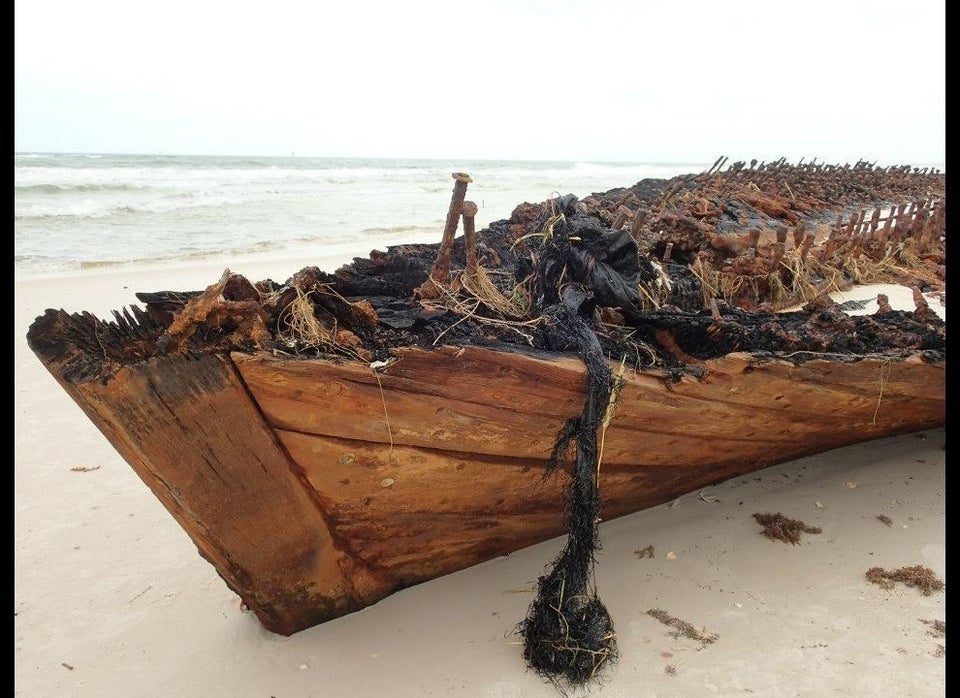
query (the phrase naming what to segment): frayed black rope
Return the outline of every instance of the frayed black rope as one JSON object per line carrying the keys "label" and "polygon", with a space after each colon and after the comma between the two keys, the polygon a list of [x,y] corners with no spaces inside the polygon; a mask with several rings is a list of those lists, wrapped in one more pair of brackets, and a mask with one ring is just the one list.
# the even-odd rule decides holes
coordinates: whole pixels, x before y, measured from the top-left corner
{"label": "frayed black rope", "polygon": [[560,304],[549,308],[549,337],[555,348],[575,349],[587,367],[588,393],[580,416],[569,420],[558,436],[548,466],[548,471],[559,466],[571,443],[577,443],[571,482],[568,487],[568,537],[565,546],[553,563],[549,572],[538,580],[538,592],[518,630],[524,639],[524,657],[528,664],[542,676],[556,682],[562,678],[575,687],[597,677],[604,665],[617,659],[616,636],[610,614],[597,596],[594,578],[595,553],[600,549],[598,530],[600,503],[598,481],[598,438],[612,389],[612,376],[598,338],[580,313],[588,294],[582,286],[568,286],[562,291]]}

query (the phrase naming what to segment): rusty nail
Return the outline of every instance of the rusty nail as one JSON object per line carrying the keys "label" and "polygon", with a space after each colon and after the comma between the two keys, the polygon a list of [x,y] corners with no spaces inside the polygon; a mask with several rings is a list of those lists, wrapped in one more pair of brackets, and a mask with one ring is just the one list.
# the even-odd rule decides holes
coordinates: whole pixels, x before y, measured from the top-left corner
{"label": "rusty nail", "polygon": [[665,263],[670,261],[674,244],[673,242],[668,242],[665,248],[662,260]]}
{"label": "rusty nail", "polygon": [[619,206],[611,227],[614,230],[619,230],[622,228],[626,218],[626,213],[629,209],[623,206]]}
{"label": "rusty nail", "polygon": [[709,303],[711,312],[712,319],[716,322],[722,320],[722,316],[720,312],[716,298],[711,298]]}
{"label": "rusty nail", "polygon": [[471,201],[464,201],[462,205],[462,211],[466,253],[466,272],[471,275],[476,273],[478,268],[476,244],[475,221],[474,219],[478,209],[477,205]]}
{"label": "rusty nail", "polygon": [[442,239],[435,264],[431,275],[436,283],[443,284],[448,282],[453,243],[468,185],[472,180],[467,173],[454,172],[452,176],[455,182]]}

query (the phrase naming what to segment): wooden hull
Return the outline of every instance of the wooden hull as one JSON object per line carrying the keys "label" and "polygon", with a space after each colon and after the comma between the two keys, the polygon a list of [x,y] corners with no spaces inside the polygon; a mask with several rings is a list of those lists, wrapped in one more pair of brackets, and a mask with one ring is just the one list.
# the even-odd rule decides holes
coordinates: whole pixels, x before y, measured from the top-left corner
{"label": "wooden hull", "polygon": [[[369,605],[400,588],[445,574],[565,533],[563,514],[567,472],[545,477],[545,464],[561,426],[581,411],[586,392],[585,367],[575,356],[445,345],[434,350],[398,349],[391,364],[375,369],[365,363],[291,357],[269,353],[172,354],[120,367],[108,381],[64,379],[62,357],[39,355],[54,376],[184,528],[203,555],[269,630],[286,635]],[[649,507],[717,482],[779,462],[867,440],[942,426],[945,422],[944,360],[932,363],[920,358],[811,359],[801,364],[735,353],[696,364],[694,372],[626,371],[620,401],[602,440],[600,485],[605,520]]]}

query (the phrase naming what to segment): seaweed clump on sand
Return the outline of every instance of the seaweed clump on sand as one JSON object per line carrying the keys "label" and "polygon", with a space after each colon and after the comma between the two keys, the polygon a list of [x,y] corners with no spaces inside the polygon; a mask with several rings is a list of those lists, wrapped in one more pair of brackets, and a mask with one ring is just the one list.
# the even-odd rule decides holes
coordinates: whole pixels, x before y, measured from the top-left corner
{"label": "seaweed clump on sand", "polygon": [[877,567],[870,568],[865,574],[867,580],[887,590],[892,589],[897,581],[907,586],[917,588],[923,595],[928,596],[937,591],[941,591],[945,586],[944,582],[936,577],[935,573],[930,569],[924,566],[917,565],[915,566],[903,567],[890,571]]}
{"label": "seaweed clump on sand", "polygon": [[822,534],[822,528],[810,526],[803,521],[786,517],[780,513],[755,513],[752,517],[764,528],[760,533],[773,540],[778,540],[796,545],[800,542],[801,534],[805,533],[812,534]]}
{"label": "seaweed clump on sand", "polygon": [[690,623],[681,619],[675,617],[661,609],[649,609],[647,614],[655,618],[665,625],[675,628],[675,632],[671,633],[674,637],[684,637],[699,642],[704,647],[715,642],[720,636],[714,633],[707,634],[704,630],[698,629]]}

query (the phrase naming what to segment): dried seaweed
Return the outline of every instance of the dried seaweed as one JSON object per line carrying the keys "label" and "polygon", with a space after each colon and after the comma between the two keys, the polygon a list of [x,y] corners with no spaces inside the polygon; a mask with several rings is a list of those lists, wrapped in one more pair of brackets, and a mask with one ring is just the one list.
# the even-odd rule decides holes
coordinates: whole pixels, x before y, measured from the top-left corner
{"label": "dried seaweed", "polygon": [[714,643],[720,636],[714,633],[707,633],[703,630],[698,629],[688,622],[672,616],[664,610],[658,609],[650,609],[646,613],[655,618],[665,625],[675,628],[676,630],[670,634],[676,637],[684,637],[699,642],[703,646]]}
{"label": "dried seaweed", "polygon": [[649,545],[644,548],[636,550],[635,553],[639,559],[647,558],[655,558],[655,550],[653,545]]}
{"label": "dried seaweed", "polygon": [[896,581],[907,586],[917,588],[923,595],[928,596],[937,591],[943,590],[945,586],[944,582],[937,578],[932,570],[924,566],[918,565],[914,566],[903,567],[890,571],[877,567],[870,568],[865,574],[867,580],[887,590],[894,588]]}
{"label": "dried seaweed", "polygon": [[928,634],[933,637],[940,639],[945,637],[945,621],[937,620],[929,620],[921,619],[921,622],[929,627]]}
{"label": "dried seaweed", "polygon": [[815,534],[822,534],[822,528],[809,526],[801,520],[791,519],[780,513],[754,513],[752,517],[764,528],[760,533],[773,540],[780,540],[786,543],[799,544],[802,533]]}

